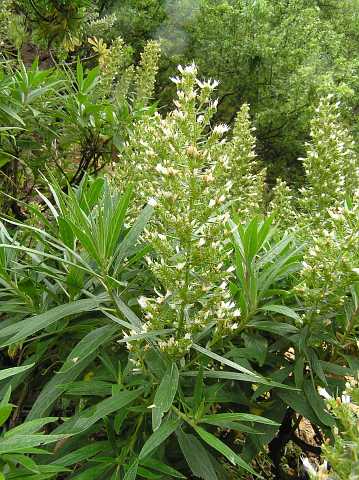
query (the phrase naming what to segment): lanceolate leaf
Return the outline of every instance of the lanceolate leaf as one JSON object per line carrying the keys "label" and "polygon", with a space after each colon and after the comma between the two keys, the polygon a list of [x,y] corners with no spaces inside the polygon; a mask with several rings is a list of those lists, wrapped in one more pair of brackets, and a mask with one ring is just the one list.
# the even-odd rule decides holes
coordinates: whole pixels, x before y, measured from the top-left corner
{"label": "lanceolate leaf", "polygon": [[208,423],[215,420],[227,420],[231,421],[252,422],[270,425],[275,426],[279,426],[279,424],[270,419],[264,417],[251,414],[243,413],[222,413],[224,414],[208,415],[204,416],[201,420],[201,422]]}
{"label": "lanceolate leaf", "polygon": [[76,363],[83,360],[96,351],[103,344],[110,340],[115,333],[118,329],[112,326],[105,326],[96,329],[87,334],[76,346],[71,353],[62,367],[59,371],[59,373],[65,373],[75,367]]}
{"label": "lanceolate leaf", "polygon": [[53,434],[49,435],[39,434],[26,434],[24,435],[14,435],[6,439],[0,440],[0,454],[6,453],[17,452],[23,452],[25,449],[47,444],[56,442],[66,437],[66,435],[61,435]]}
{"label": "lanceolate leaf", "polygon": [[49,410],[51,406],[66,388],[66,384],[75,380],[81,373],[91,362],[96,357],[96,353],[91,354],[93,355],[88,356],[83,360],[76,363],[75,367],[64,373],[58,373],[53,376],[43,389],[36,399],[28,415],[27,419],[30,420],[41,417]]}
{"label": "lanceolate leaf", "polygon": [[30,365],[26,365],[18,367],[14,367],[6,369],[0,371],[0,381],[12,376],[16,375],[25,371],[33,367],[35,365],[33,364],[28,364]]}
{"label": "lanceolate leaf", "polygon": [[10,345],[24,340],[35,333],[45,328],[46,328],[60,320],[69,316],[91,311],[98,309],[103,299],[95,298],[78,300],[73,302],[55,307],[42,314],[27,319],[12,325],[3,329],[0,334],[3,339],[15,333],[10,339],[1,344],[2,347]]}
{"label": "lanceolate leaf", "polygon": [[191,434],[185,434],[179,429],[176,434],[180,447],[189,467],[194,475],[204,480],[219,480],[210,459],[210,454],[203,445],[198,438]]}
{"label": "lanceolate leaf", "polygon": [[70,419],[62,425],[55,429],[54,433],[59,434],[72,434],[70,435],[81,433],[89,428],[98,421],[110,414],[121,409],[136,399],[142,393],[142,389],[138,389],[133,391],[123,391],[113,396],[102,401],[97,404],[82,411]]}
{"label": "lanceolate leaf", "polygon": [[[252,375],[248,375],[240,373],[228,371],[220,371],[211,370],[202,372],[205,378],[214,378],[221,379],[234,380],[260,384],[283,389],[288,390],[297,390],[296,388],[289,385],[284,384],[260,377],[253,377]],[[184,372],[180,374],[183,376],[192,376],[196,377],[199,372],[193,371]]]}
{"label": "lanceolate leaf", "polygon": [[186,479],[186,477],[179,472],[173,468],[169,466],[164,464],[158,460],[156,459],[147,458],[143,460],[142,459],[141,464],[142,466],[153,469],[154,470],[174,478]]}
{"label": "lanceolate leaf", "polygon": [[200,427],[196,426],[195,429],[197,433],[201,438],[204,441],[213,448],[219,452],[229,460],[233,465],[237,465],[249,472],[258,477],[259,475],[254,471],[252,467],[248,464],[238,455],[229,447],[218,438]]}
{"label": "lanceolate leaf", "polygon": [[322,423],[326,426],[333,427],[336,423],[334,417],[327,412],[325,404],[323,400],[313,386],[312,382],[309,380],[304,381],[304,389],[305,395],[309,403]]}
{"label": "lanceolate leaf", "polygon": [[300,320],[300,316],[292,309],[288,307],[283,305],[267,304],[260,308],[260,310],[278,313],[285,316],[289,317],[295,320]]}
{"label": "lanceolate leaf", "polygon": [[258,378],[262,378],[258,374],[251,371],[226,358],[219,355],[198,345],[194,344],[193,343],[192,348],[193,348],[199,352],[219,362],[228,366],[245,374],[253,377],[253,381],[255,382],[257,377]]}
{"label": "lanceolate leaf", "polygon": [[152,422],[153,430],[158,429],[161,424],[162,418],[164,414],[169,410],[172,404],[178,388],[179,374],[177,365],[173,362],[166,372],[156,392],[154,399],[154,406],[152,409]]}
{"label": "lanceolate leaf", "polygon": [[131,465],[127,471],[125,475],[123,480],[136,480],[137,476],[138,466],[138,459],[136,459]]}
{"label": "lanceolate leaf", "polygon": [[158,447],[178,428],[182,421],[178,418],[175,419],[168,419],[166,422],[162,423],[160,427],[151,435],[144,445],[140,453],[139,458],[141,460],[147,457],[152,451]]}

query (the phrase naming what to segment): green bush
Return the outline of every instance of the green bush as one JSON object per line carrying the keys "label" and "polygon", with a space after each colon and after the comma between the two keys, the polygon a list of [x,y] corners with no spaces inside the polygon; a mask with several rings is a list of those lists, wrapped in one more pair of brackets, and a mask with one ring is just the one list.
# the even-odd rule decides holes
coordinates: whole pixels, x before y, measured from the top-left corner
{"label": "green bush", "polygon": [[[11,447],[3,454],[3,473],[11,478],[26,478],[35,469],[39,478],[55,478],[68,467],[72,478],[168,478],[183,478],[190,473],[202,479],[246,478],[258,468],[257,454],[279,436],[278,427],[289,421],[291,440],[296,441],[296,425],[303,416],[328,436],[336,421],[316,389],[345,390],[345,378],[356,372],[357,286],[357,196],[348,197],[356,184],[356,157],[350,152],[352,166],[321,189],[326,204],[305,200],[316,196],[306,193],[348,156],[346,148],[325,147],[327,141],[341,145],[341,133],[329,99],[324,101],[313,124],[313,142],[304,165],[307,172],[307,185],[296,203],[283,185],[279,187],[271,205],[267,206],[263,169],[254,154],[255,142],[246,104],[239,113],[230,140],[224,136],[229,127],[210,123],[218,104],[211,99],[216,83],[198,80],[196,66],[178,67],[176,108],[164,116],[149,111],[135,122],[116,162],[111,165],[111,181],[84,175],[76,188],[52,178],[47,183],[48,198],[40,190],[41,204],[31,203],[27,223],[5,218],[1,231],[0,260],[2,325],[0,338],[2,351],[8,365],[20,363],[29,368],[3,384],[1,392],[7,406],[10,387],[19,408],[11,423],[19,419],[26,430],[27,422],[49,422],[45,445],[58,438],[55,448],[45,447],[49,457],[38,451],[23,451],[19,460],[16,447]],[[87,91],[102,85],[96,70],[85,76],[79,63],[76,72],[77,98],[84,100]],[[281,226],[279,204],[291,214]],[[89,125],[96,125],[93,107]],[[270,448],[274,469],[280,469]],[[320,155],[313,154],[315,145],[320,145]],[[327,130],[338,132],[327,140]],[[340,195],[348,179],[348,191]],[[318,208],[320,216],[309,215]],[[336,279],[329,274],[335,267]]]}
{"label": "green bush", "polygon": [[[247,1],[160,2],[127,0],[123,2],[68,2],[3,1],[0,12],[1,63],[0,68],[0,170],[2,182],[0,237],[0,477],[12,480],[72,479],[137,479],[199,478],[206,480],[288,477],[294,461],[296,474],[301,475],[300,451],[318,455],[303,463],[313,478],[354,479],[357,474],[357,395],[355,385],[358,368],[359,288],[359,163],[355,145],[356,62],[350,50],[355,47],[357,2],[321,5],[317,2]],[[299,435],[302,419],[313,427],[315,445],[310,445]],[[190,63],[172,70],[179,60],[195,59],[198,64]],[[283,170],[272,190],[273,173]],[[296,178],[288,182],[289,172],[294,167]]]}

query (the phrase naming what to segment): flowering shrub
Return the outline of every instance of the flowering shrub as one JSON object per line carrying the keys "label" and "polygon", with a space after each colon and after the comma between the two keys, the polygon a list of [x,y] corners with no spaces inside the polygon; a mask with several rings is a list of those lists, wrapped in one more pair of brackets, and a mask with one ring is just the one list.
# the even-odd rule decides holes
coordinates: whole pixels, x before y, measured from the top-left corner
{"label": "flowering shrub", "polygon": [[136,126],[121,158],[116,178],[123,186],[129,181],[136,185],[139,206],[150,196],[156,205],[156,214],[146,231],[146,237],[158,255],[154,258],[147,257],[150,268],[162,285],[157,298],[141,298],[140,302],[146,313],[146,328],[156,330],[165,327],[174,327],[177,333],[168,340],[161,342],[161,349],[180,354],[190,347],[192,336],[211,324],[215,323],[215,335],[219,337],[236,329],[236,318],[240,316],[240,312],[231,299],[227,286],[231,268],[228,263],[228,222],[231,210],[239,213],[243,222],[260,210],[263,202],[264,174],[255,160],[254,144],[247,106],[243,107],[237,118],[231,140],[227,141],[224,136],[228,129],[226,125],[217,125],[212,128],[210,122],[216,110],[217,102],[210,98],[216,85],[215,81],[201,81],[197,79],[195,65],[186,67],[179,67],[180,76],[172,79],[178,88],[175,109],[164,118],[158,114],[144,119]]}
{"label": "flowering shrub", "polygon": [[[320,436],[328,438],[340,426],[342,411],[322,399],[324,388],[345,396],[346,380],[356,375],[358,318],[358,164],[353,143],[339,123],[338,106],[324,98],[312,123],[312,138],[304,164],[306,180],[300,193],[279,179],[268,206],[265,170],[255,153],[255,139],[247,105],[242,106],[232,129],[213,120],[219,102],[212,98],[218,82],[199,80],[195,65],[183,66],[172,80],[178,90],[173,110],[163,115],[147,104],[153,92],[158,56],[158,44],[148,43],[139,66],[127,66],[128,52],[120,38],[109,45],[92,36],[89,43],[98,57],[99,67],[87,71],[77,62],[76,72],[62,88],[74,90],[60,113],[73,122],[58,122],[59,130],[51,146],[55,160],[71,171],[72,154],[82,154],[71,182],[58,181],[53,173],[45,191],[38,191],[39,200],[29,205],[27,222],[4,217],[0,232],[0,348],[7,366],[16,365],[16,377],[0,376],[0,412],[8,429],[0,439],[0,452],[2,475],[21,478],[85,478],[201,478],[205,480],[247,479],[260,471],[260,451],[269,456],[273,475],[283,475],[281,460],[289,440],[303,449],[319,449],[298,437],[298,427],[303,417],[314,426]],[[2,97],[20,110],[3,109],[0,114],[16,123],[22,107],[34,126],[33,110],[16,101],[22,77],[38,83],[51,111],[51,99],[59,100],[53,85],[46,90],[42,82],[51,74],[41,72],[35,64],[29,72],[24,66],[18,76],[6,85]],[[52,454],[49,460],[9,439],[19,421],[25,441]],[[339,451],[352,458],[346,442],[349,423],[344,423],[343,440],[323,449],[334,464]],[[107,178],[88,176],[89,167],[106,169]],[[14,125],[7,125],[2,136],[9,147],[14,146],[10,131]],[[16,134],[16,146],[24,146],[27,129]],[[123,120],[131,116],[131,128],[124,128]],[[11,394],[19,409],[12,414]],[[46,425],[46,434],[36,433]]]}

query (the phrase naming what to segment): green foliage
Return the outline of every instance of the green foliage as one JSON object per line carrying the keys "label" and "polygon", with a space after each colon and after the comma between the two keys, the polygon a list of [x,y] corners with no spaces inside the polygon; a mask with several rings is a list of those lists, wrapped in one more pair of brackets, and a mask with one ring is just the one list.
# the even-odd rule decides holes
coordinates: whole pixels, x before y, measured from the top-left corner
{"label": "green foliage", "polygon": [[[88,2],[4,0],[0,8],[1,63],[0,68],[0,169],[2,185],[2,213],[0,227],[0,479],[137,479],[200,478],[204,480],[232,480],[285,475],[281,460],[290,441],[306,452],[320,449],[306,444],[298,433],[303,418],[312,425],[333,470],[303,462],[312,478],[356,478],[357,390],[349,389],[348,380],[354,384],[358,369],[359,289],[358,285],[359,167],[356,144],[357,60],[353,54],[357,46],[358,2],[277,1],[167,1],[137,0]],[[342,400],[333,400],[326,391],[333,392]]]}
{"label": "green foliage", "polygon": [[78,35],[80,32],[87,8],[91,3],[87,0],[42,0],[38,1],[28,0],[14,0],[13,2],[15,11],[25,16],[27,25],[26,26],[30,33],[33,41],[41,46],[49,48],[55,45],[62,45],[66,49],[71,50],[78,46],[80,41]]}
{"label": "green foliage", "polygon": [[[153,92],[158,54],[158,46],[153,42],[147,45],[142,56],[142,63],[135,69],[131,65],[123,69],[129,59],[127,50],[120,39],[108,49],[104,47],[103,51],[97,51],[99,66],[87,70],[80,61],[75,62],[77,70],[73,71],[68,68],[41,69],[36,59],[29,69],[21,62],[19,66],[8,64],[0,72],[0,82],[2,89],[0,96],[0,117],[2,125],[0,132],[0,166],[5,185],[7,185],[6,193],[22,201],[31,199],[36,188],[44,188],[40,175],[46,168],[50,168],[62,182],[65,178],[71,184],[77,185],[85,173],[96,173],[113,161],[128,135],[133,119],[146,114],[147,105]],[[14,201],[8,202],[17,216],[19,208]]]}

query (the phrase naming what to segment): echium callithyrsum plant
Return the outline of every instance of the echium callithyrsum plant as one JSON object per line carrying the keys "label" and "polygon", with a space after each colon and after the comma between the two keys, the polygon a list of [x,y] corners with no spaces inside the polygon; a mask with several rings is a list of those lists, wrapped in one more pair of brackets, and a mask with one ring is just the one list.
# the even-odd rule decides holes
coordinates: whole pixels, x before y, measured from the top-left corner
{"label": "echium callithyrsum plant", "polygon": [[[306,157],[303,161],[306,177],[306,184],[301,191],[300,208],[303,213],[305,223],[309,226],[323,228],[326,220],[330,221],[328,209],[335,208],[342,206],[347,196],[352,194],[359,186],[359,163],[354,148],[354,142],[349,132],[341,122],[339,107],[340,103],[334,103],[331,95],[321,99],[311,124],[311,142],[308,146]],[[312,221],[308,221],[309,215]]]}
{"label": "echium callithyrsum plant", "polygon": [[280,226],[285,226],[297,231],[297,236],[304,241],[304,254],[303,265],[298,285],[295,290],[302,304],[305,314],[302,319],[314,330],[322,331],[335,322],[335,333],[344,348],[351,345],[358,322],[359,311],[355,305],[358,289],[358,278],[355,272],[359,264],[359,196],[359,163],[354,143],[349,132],[341,123],[338,103],[333,103],[333,98],[329,96],[321,100],[311,124],[311,141],[308,145],[307,155],[303,162],[306,176],[305,185],[298,200],[294,200],[292,192],[284,182],[278,181],[270,208],[275,219],[280,221]]}
{"label": "echium callithyrsum plant", "polygon": [[312,141],[307,144],[306,157],[302,159],[305,173],[305,185],[300,191],[299,196],[294,194],[291,188],[281,179],[277,179],[269,209],[273,217],[278,223],[280,228],[289,228],[299,230],[298,234],[306,238],[308,229],[313,233],[313,228],[320,230],[326,227],[327,223],[331,223],[331,217],[330,210],[343,206],[347,197],[352,195],[359,187],[359,163],[355,151],[353,138],[348,130],[342,124],[340,114],[340,102],[333,103],[333,96],[330,95],[321,99],[311,123],[310,137]]}
{"label": "echium callithyrsum plant", "polygon": [[304,255],[303,268],[300,274],[300,282],[296,290],[304,304],[306,308],[306,319],[313,327],[322,328],[322,322],[318,322],[319,318],[328,326],[335,322],[336,335],[341,342],[343,348],[350,345],[350,339],[355,340],[355,332],[359,325],[359,312],[358,308],[359,280],[357,272],[359,261],[359,192],[358,189],[348,201],[341,206],[334,207],[328,210],[328,218],[325,229],[314,234],[307,250]]}
{"label": "echium callithyrsum plant", "polygon": [[247,104],[239,111],[230,142],[223,136],[230,128],[222,124],[211,127],[211,120],[217,108],[217,101],[212,101],[211,96],[218,82],[198,80],[196,65],[178,67],[180,75],[172,79],[178,88],[175,109],[164,117],[157,113],[153,116],[142,119],[135,128],[123,153],[116,176],[124,187],[130,180],[136,187],[138,207],[145,203],[150,195],[157,204],[154,217],[145,233],[156,254],[147,259],[151,269],[159,280],[158,297],[146,298],[142,297],[138,300],[145,313],[145,330],[160,330],[164,328],[175,328],[171,338],[160,341],[160,347],[172,355],[182,355],[189,347],[193,336],[210,324],[215,327],[213,341],[237,329],[240,312],[232,302],[227,285],[231,270],[226,263],[229,252],[226,243],[228,236],[227,222],[232,208],[244,222],[259,210],[262,203],[264,179],[264,173],[255,160],[254,143]]}
{"label": "echium callithyrsum plant", "polygon": [[[352,269],[358,266],[359,256],[358,217],[359,209],[359,161],[354,149],[355,145],[349,132],[340,121],[339,103],[333,103],[331,96],[321,100],[311,124],[311,135],[312,141],[308,148],[307,155],[303,162],[306,174],[306,186],[301,190],[302,195],[299,201],[299,235],[306,236],[307,249],[305,253],[301,278],[297,291],[304,303],[307,321],[313,326],[317,325],[320,329],[323,321],[328,325],[332,323],[334,316],[337,327],[344,327],[337,329],[337,335],[341,332],[346,342],[355,329],[356,321],[348,311],[347,303],[356,289],[357,279]],[[305,233],[310,230],[310,237]]]}
{"label": "echium callithyrsum plant", "polygon": [[137,67],[132,66],[131,48],[125,44],[121,37],[117,37],[109,47],[101,38],[93,37],[87,40],[98,57],[98,61],[101,73],[101,79],[98,88],[102,95],[109,98],[118,105],[122,106],[130,100],[135,109],[145,107],[153,95],[154,87],[158,70],[158,64],[160,52],[160,47],[158,42],[152,41],[147,42],[141,55],[141,59]]}

